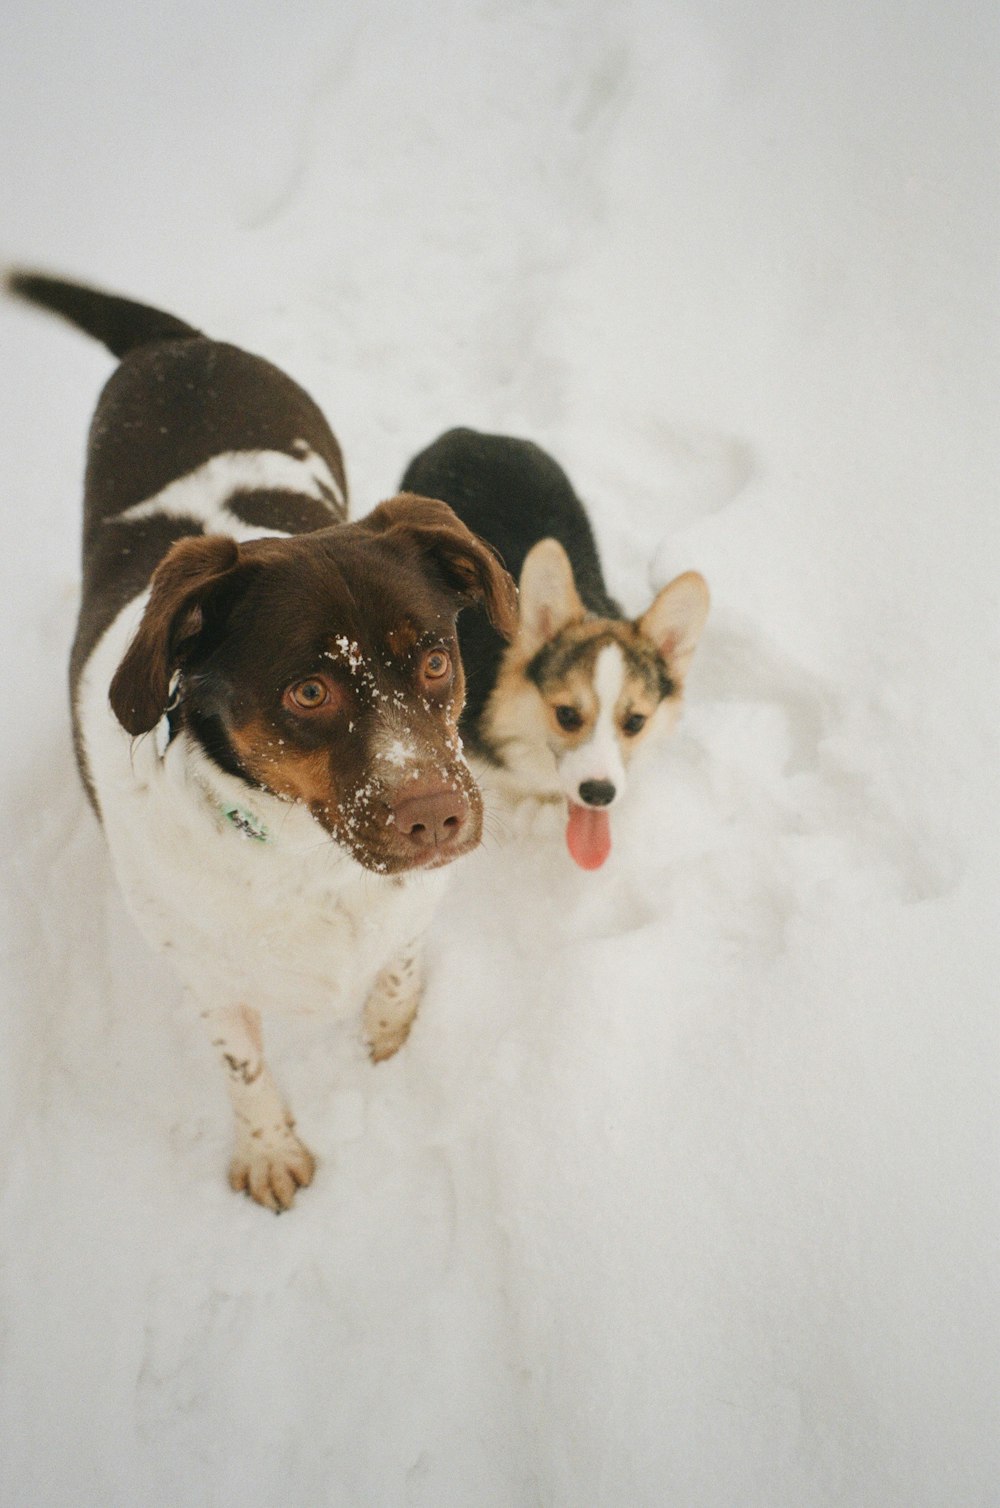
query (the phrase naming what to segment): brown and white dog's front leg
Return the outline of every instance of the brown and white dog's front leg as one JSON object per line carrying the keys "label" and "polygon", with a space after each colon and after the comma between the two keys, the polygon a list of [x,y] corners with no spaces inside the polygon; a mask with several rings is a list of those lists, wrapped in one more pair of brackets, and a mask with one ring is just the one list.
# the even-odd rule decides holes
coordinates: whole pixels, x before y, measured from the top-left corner
{"label": "brown and white dog's front leg", "polygon": [[393,962],[379,973],[366,1002],[364,1010],[364,1036],[373,1062],[379,1062],[393,1055],[405,1042],[420,1003],[423,984],[420,943],[414,942],[404,949]]}
{"label": "brown and white dog's front leg", "polygon": [[229,1171],[229,1181],[234,1190],[247,1192],[257,1202],[277,1212],[291,1207],[297,1188],[307,1186],[312,1180],[315,1164],[313,1156],[295,1134],[294,1122],[272,1079],[264,1059],[259,1013],[245,1005],[205,1010],[201,1013],[208,1026],[213,1046],[218,1050],[226,1075],[235,1118],[235,1149]]}

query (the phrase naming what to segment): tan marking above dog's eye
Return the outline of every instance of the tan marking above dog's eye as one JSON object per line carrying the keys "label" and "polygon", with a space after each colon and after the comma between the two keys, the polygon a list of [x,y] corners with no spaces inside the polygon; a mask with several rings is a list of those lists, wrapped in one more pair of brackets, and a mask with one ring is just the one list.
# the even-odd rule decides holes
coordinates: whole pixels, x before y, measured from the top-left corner
{"label": "tan marking above dog's eye", "polygon": [[410,621],[406,620],[389,631],[386,636],[386,642],[392,654],[402,660],[413,648],[416,643],[418,635],[414,626]]}
{"label": "tan marking above dog's eye", "polygon": [[583,725],[583,716],[577,708],[568,704],[562,704],[554,707],[554,715],[557,723],[563,731],[571,732],[578,731]]}
{"label": "tan marking above dog's eye", "polygon": [[622,723],[622,731],[628,736],[635,736],[642,730],[648,720],[647,715],[637,712],[633,712],[624,719]]}
{"label": "tan marking above dog's eye", "polygon": [[435,649],[425,655],[422,665],[422,674],[427,681],[434,682],[440,682],[448,676],[451,670],[451,657],[444,649]]}
{"label": "tan marking above dog's eye", "polygon": [[292,710],[310,712],[329,706],[334,699],[334,688],[326,679],[318,676],[308,678],[294,684],[286,689],[283,699],[286,706],[290,706]]}

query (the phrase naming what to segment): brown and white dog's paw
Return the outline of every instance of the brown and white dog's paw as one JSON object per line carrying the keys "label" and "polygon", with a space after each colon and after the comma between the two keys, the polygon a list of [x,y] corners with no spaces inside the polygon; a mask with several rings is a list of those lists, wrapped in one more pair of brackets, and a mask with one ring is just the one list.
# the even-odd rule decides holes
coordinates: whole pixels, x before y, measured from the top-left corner
{"label": "brown and white dog's paw", "polygon": [[290,1126],[278,1128],[269,1138],[248,1136],[240,1141],[229,1168],[229,1183],[235,1191],[244,1191],[259,1204],[276,1212],[287,1210],[292,1206],[297,1189],[311,1184],[315,1169],[315,1159]]}
{"label": "brown and white dog's paw", "polygon": [[404,1021],[380,1021],[369,1018],[367,1025],[366,1042],[372,1061],[376,1063],[383,1061],[394,1055],[403,1045],[409,1036],[416,1007],[415,1002],[413,1014]]}
{"label": "brown and white dog's paw", "polygon": [[373,1062],[378,1063],[394,1055],[407,1040],[421,1000],[422,985],[419,946],[412,943],[391,965],[381,971],[367,1000],[364,1011],[364,1038]]}

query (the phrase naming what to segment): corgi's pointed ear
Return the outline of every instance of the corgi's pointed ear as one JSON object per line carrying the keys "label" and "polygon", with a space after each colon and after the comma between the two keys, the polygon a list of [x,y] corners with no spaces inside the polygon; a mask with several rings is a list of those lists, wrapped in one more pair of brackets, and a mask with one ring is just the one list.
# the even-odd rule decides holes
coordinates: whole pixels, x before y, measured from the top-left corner
{"label": "corgi's pointed ear", "polygon": [[654,643],[675,677],[684,677],[708,615],[710,597],[706,582],[699,573],[691,571],[680,575],[663,587],[648,610],[637,622],[640,632]]}
{"label": "corgi's pointed ear", "polygon": [[570,622],[585,617],[585,608],[576,590],[572,567],[564,549],[554,537],[540,540],[529,552],[522,567],[519,586],[519,625],[516,642],[521,651],[532,654]]}

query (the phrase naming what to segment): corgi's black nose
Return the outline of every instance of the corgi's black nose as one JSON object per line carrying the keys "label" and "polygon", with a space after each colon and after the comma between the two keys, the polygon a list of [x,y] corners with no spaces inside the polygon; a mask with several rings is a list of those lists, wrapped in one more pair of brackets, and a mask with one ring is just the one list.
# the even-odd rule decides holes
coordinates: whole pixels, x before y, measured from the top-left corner
{"label": "corgi's black nose", "polygon": [[602,780],[586,780],[579,785],[578,792],[582,803],[589,806],[600,807],[608,805],[614,800],[616,792],[615,786],[611,782]]}

